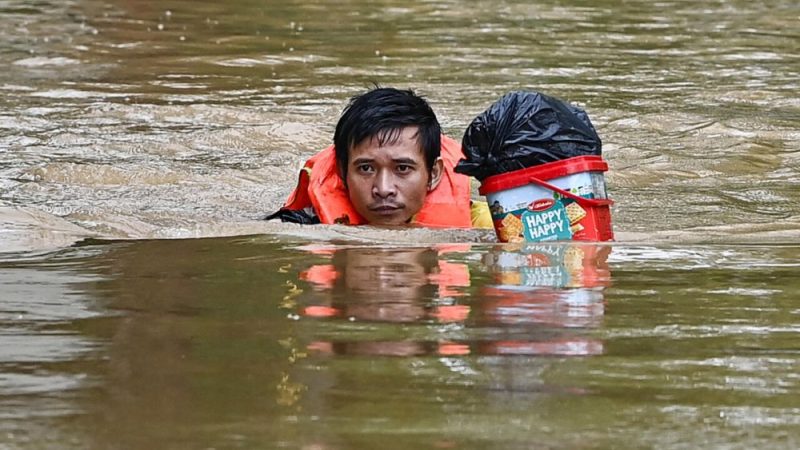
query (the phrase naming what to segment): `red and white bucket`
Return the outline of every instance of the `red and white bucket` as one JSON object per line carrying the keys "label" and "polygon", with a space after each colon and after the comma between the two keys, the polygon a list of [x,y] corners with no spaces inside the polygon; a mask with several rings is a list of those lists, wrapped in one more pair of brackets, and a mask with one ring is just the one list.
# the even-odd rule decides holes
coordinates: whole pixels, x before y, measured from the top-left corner
{"label": "red and white bucket", "polygon": [[479,192],[487,198],[498,239],[502,242],[537,242],[563,240],[596,241],[608,241],[613,239],[610,209],[613,202],[607,195],[604,173],[609,169],[607,163],[599,156],[580,156],[487,177],[482,181]]}

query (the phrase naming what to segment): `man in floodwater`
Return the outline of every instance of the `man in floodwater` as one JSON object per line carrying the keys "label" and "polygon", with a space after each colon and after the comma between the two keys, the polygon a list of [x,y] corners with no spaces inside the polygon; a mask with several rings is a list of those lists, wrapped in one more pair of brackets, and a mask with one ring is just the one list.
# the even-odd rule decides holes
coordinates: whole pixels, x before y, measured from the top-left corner
{"label": "man in floodwater", "polygon": [[449,228],[492,227],[484,202],[471,202],[470,178],[452,171],[462,155],[459,143],[441,134],[440,125],[432,109],[424,99],[411,91],[391,88],[377,88],[352,98],[337,124],[334,136],[334,144],[308,160],[301,171],[298,185],[280,210],[270,215],[267,219],[279,218],[284,221],[309,224],[313,223],[391,226],[411,225]]}

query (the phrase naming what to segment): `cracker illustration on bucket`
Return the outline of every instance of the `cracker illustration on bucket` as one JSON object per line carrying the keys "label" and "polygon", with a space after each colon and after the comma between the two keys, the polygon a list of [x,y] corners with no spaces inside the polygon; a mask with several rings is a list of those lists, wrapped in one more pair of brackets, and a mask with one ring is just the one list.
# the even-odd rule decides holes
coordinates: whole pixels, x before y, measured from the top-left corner
{"label": "cracker illustration on bucket", "polygon": [[502,242],[536,242],[570,240],[593,241],[613,241],[610,207],[614,203],[608,196],[604,175],[609,165],[601,158],[601,141],[587,115],[582,109],[541,93],[520,91],[507,94],[474,119],[466,131],[462,143],[463,157],[455,168],[456,172],[476,177],[481,183],[479,192],[487,198],[498,239]]}

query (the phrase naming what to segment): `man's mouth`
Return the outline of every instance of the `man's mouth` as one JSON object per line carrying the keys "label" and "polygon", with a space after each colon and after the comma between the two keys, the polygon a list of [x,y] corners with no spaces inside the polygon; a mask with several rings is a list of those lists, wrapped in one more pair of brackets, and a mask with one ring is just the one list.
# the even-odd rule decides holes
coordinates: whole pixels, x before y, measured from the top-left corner
{"label": "man's mouth", "polygon": [[392,204],[376,204],[370,206],[369,209],[374,213],[380,215],[392,215],[399,211],[403,209],[402,205]]}

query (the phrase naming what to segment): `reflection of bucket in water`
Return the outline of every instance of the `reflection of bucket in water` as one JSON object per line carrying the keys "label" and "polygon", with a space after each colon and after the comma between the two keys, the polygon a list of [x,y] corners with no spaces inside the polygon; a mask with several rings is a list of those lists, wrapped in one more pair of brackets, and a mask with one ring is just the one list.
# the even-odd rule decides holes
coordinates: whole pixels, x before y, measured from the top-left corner
{"label": "reflection of bucket in water", "polygon": [[595,288],[561,289],[542,287],[519,287],[507,286],[485,286],[481,291],[481,295],[485,299],[475,317],[477,322],[493,325],[544,325],[562,328],[596,328],[601,324],[605,311],[605,304],[602,290]]}
{"label": "reflection of bucket in water", "polygon": [[490,342],[482,346],[481,351],[484,354],[501,355],[524,355],[528,356],[539,355],[562,356],[578,356],[601,355],[604,351],[604,347],[603,342],[598,340],[580,337],[573,337],[569,338],[559,339],[548,341],[535,342],[527,341],[500,341]]}
{"label": "reflection of bucket in water", "polygon": [[516,242],[525,241],[536,242],[558,240],[607,241],[614,239],[611,224],[610,206],[613,202],[608,197],[603,173],[608,170],[608,164],[599,156],[580,156],[492,176],[483,180],[479,192],[487,197],[498,239],[502,242]]}
{"label": "reflection of bucket in water", "polygon": [[515,251],[488,252],[483,260],[493,273],[495,282],[500,285],[525,286],[538,286],[562,288],[584,287],[588,288],[603,287],[610,285],[610,273],[607,260],[611,250],[610,246],[603,244],[575,243],[563,244],[527,243]]}
{"label": "reflection of bucket in water", "polygon": [[527,324],[538,324],[569,328],[593,328],[601,323],[605,308],[603,289],[612,283],[608,264],[608,256],[612,248],[608,245],[583,242],[557,243],[530,243],[520,244],[514,252],[509,245],[498,246],[496,251],[489,251],[483,259],[492,276],[494,284],[483,288],[481,292],[486,299],[480,312],[479,319],[492,323],[520,325]]}
{"label": "reflection of bucket in water", "polygon": [[572,242],[568,243],[527,243],[519,245],[515,252],[510,249],[511,245],[498,246],[496,251],[487,252],[483,260],[492,276],[494,284],[483,288],[482,293],[486,298],[479,316],[490,323],[513,324],[546,324],[568,328],[589,328],[598,326],[602,320],[605,306],[603,290],[612,283],[607,260],[613,247],[605,244]]}

